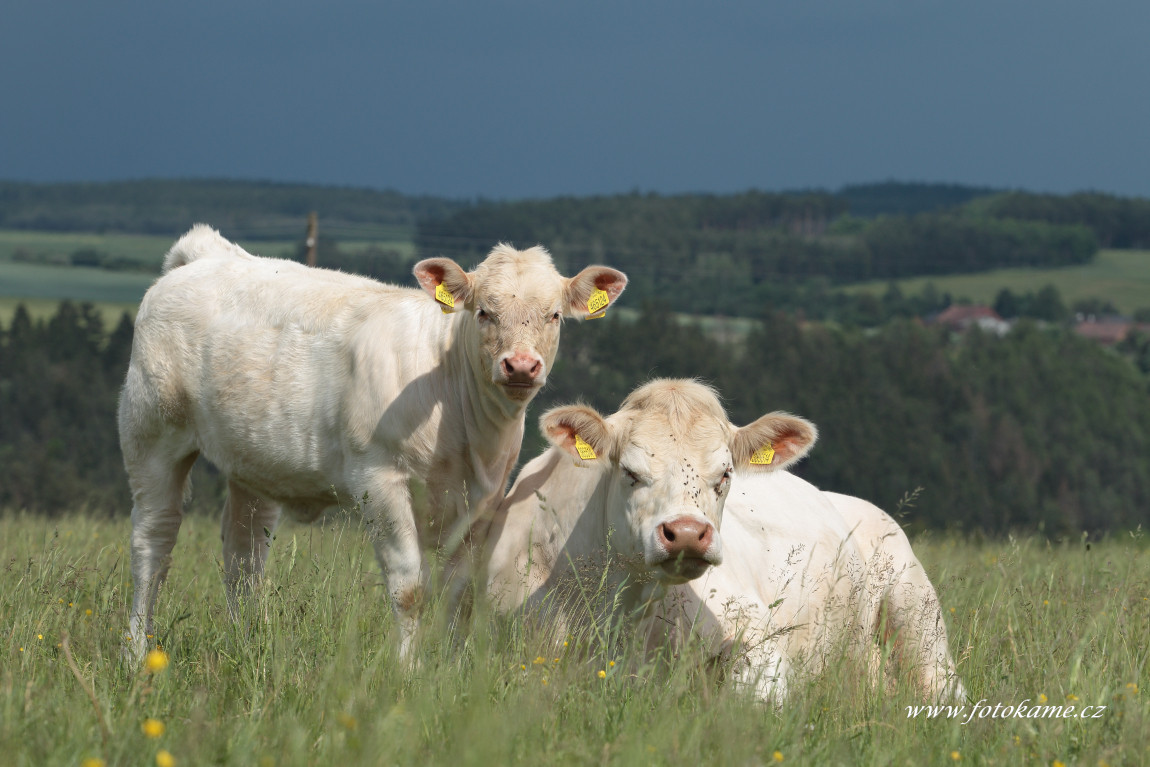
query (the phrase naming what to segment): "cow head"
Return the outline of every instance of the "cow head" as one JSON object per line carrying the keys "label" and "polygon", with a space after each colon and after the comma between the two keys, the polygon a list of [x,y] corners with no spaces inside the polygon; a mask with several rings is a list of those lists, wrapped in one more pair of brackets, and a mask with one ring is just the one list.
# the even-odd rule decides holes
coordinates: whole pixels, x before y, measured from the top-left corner
{"label": "cow head", "polygon": [[565,278],[556,271],[546,250],[539,246],[521,251],[500,243],[473,272],[467,273],[449,258],[434,258],[420,261],[412,270],[423,289],[444,306],[454,304],[453,310],[468,313],[466,342],[475,346],[468,354],[508,399],[526,404],[544,384],[558,349],[561,320],[566,317],[584,319],[603,299],[612,304],[626,287],[627,277],[621,272],[604,266],[589,266],[573,278]]}
{"label": "cow head", "polygon": [[781,412],[767,414],[742,429],[730,423],[713,389],[692,380],[655,380],[634,391],[609,419],[584,404],[552,408],[540,418],[545,438],[574,457],[582,466],[604,473],[600,485],[608,526],[616,532],[612,544],[636,567],[667,583],[680,583],[701,576],[709,566],[721,563],[722,551],[719,530],[725,501],[737,473],[781,470],[808,453],[818,435],[813,424]]}

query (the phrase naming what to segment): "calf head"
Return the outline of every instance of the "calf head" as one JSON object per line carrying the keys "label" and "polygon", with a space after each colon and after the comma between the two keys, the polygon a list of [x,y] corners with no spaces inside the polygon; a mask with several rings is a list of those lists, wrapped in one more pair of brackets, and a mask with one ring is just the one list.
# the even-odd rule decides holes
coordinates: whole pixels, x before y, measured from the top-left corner
{"label": "calf head", "polygon": [[666,584],[682,583],[702,575],[709,566],[721,563],[722,550],[719,532],[724,504],[737,472],[775,471],[789,466],[808,452],[818,436],[813,424],[781,412],[767,414],[742,429],[730,423],[713,389],[692,380],[655,380],[632,392],[615,415],[605,418],[589,406],[577,405],[554,408],[543,415],[540,423],[546,438],[588,469],[603,472],[596,498],[602,498],[608,529],[614,530],[613,545],[635,569],[650,574]]}
{"label": "calf head", "polygon": [[469,344],[468,354],[480,375],[487,377],[510,400],[525,403],[544,385],[557,353],[562,318],[583,318],[618,299],[627,284],[627,277],[617,270],[601,266],[589,266],[573,278],[565,278],[556,271],[546,250],[539,246],[521,251],[500,243],[473,272],[466,272],[449,258],[432,258],[417,263],[413,271],[422,288],[446,308],[467,313],[465,343]]}

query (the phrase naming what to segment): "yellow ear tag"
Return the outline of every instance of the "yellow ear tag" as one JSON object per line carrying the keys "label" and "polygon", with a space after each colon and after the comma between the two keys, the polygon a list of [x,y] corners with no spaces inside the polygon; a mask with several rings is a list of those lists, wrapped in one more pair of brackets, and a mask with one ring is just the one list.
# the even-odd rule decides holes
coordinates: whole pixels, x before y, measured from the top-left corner
{"label": "yellow ear tag", "polygon": [[756,465],[768,465],[772,464],[775,452],[771,444],[762,447],[753,453],[750,459],[750,463]]}
{"label": "yellow ear tag", "polygon": [[588,315],[587,319],[597,319],[603,316],[610,300],[607,291],[600,289],[596,289],[591,295],[587,304]]}
{"label": "yellow ear tag", "polygon": [[435,295],[436,300],[442,304],[441,311],[446,314],[453,313],[455,302],[453,294],[441,283],[436,286]]}
{"label": "yellow ear tag", "polygon": [[597,457],[592,447],[577,434],[575,437],[575,447],[580,457],[585,460],[597,459]]}

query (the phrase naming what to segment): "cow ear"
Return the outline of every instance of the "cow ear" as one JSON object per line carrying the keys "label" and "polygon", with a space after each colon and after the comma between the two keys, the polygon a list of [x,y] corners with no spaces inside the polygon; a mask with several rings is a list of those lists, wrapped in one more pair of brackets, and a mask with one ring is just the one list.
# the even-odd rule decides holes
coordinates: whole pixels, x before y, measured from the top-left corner
{"label": "cow ear", "polygon": [[807,420],[781,412],[774,412],[763,416],[750,425],[737,429],[733,438],[731,448],[736,468],[742,470],[772,471],[785,468],[799,460],[809,452],[817,439],[817,428]]}
{"label": "cow ear", "polygon": [[583,405],[568,405],[550,409],[540,417],[540,426],[544,437],[552,444],[558,447],[577,459],[577,463],[587,466],[608,464],[610,458],[611,446],[610,427],[602,416],[593,408]]}
{"label": "cow ear", "polygon": [[466,304],[472,300],[473,286],[473,278],[451,259],[441,257],[422,260],[414,266],[413,272],[421,287],[431,296],[442,303],[446,303],[442,294],[436,295],[440,285],[450,294],[453,302],[459,304]]}
{"label": "cow ear", "polygon": [[582,319],[592,315],[598,316],[616,301],[627,285],[628,279],[624,273],[606,266],[589,266],[574,277],[567,280],[565,291],[565,316]]}

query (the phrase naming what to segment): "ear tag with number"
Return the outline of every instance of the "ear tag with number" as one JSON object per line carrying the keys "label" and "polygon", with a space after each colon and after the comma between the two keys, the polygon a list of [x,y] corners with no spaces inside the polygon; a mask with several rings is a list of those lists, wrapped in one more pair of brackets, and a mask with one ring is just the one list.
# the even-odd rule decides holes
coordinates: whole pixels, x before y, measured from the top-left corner
{"label": "ear tag with number", "polygon": [[600,289],[596,289],[591,295],[588,301],[587,306],[588,315],[585,319],[597,319],[603,317],[610,300],[607,291]]}
{"label": "ear tag with number", "polygon": [[575,435],[575,447],[580,457],[585,460],[589,460],[596,459],[597,457],[592,447],[586,442],[579,435]]}
{"label": "ear tag with number", "polygon": [[750,459],[750,463],[756,465],[771,465],[776,452],[771,444],[762,447],[753,453]]}
{"label": "ear tag with number", "polygon": [[436,286],[435,295],[436,300],[442,304],[441,311],[446,314],[451,314],[454,310],[455,302],[453,294],[441,283]]}

